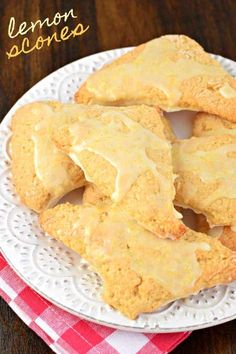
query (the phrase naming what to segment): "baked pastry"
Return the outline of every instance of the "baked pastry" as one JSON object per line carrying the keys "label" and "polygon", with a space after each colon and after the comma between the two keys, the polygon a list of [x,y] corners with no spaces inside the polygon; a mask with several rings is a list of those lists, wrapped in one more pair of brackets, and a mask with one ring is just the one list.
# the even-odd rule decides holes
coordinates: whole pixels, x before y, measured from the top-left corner
{"label": "baked pastry", "polygon": [[198,137],[203,136],[208,136],[229,135],[236,135],[236,123],[233,123],[223,119],[220,117],[215,115],[209,114],[202,112],[200,112],[196,114],[193,124],[193,135]]}
{"label": "baked pastry", "polygon": [[156,105],[167,111],[175,111],[183,109],[188,109],[206,112],[219,115],[228,120],[236,121],[236,80],[225,71],[218,62],[207,53],[203,49],[197,42],[184,35],[167,35],[152,40],[137,47],[91,75],[78,91],[75,96],[75,100],[80,103],[111,105],[124,105],[139,104]]}
{"label": "baked pastry", "polygon": [[161,111],[160,112],[160,116],[163,124],[164,134],[167,140],[168,140],[172,143],[174,143],[177,139],[177,138],[173,130],[169,120],[165,117],[163,115]]}
{"label": "baked pastry", "polygon": [[94,184],[90,183],[89,183],[85,186],[82,200],[83,204],[90,204],[95,205],[97,206],[102,204],[103,205],[105,204],[110,205],[112,204],[112,200],[107,196],[102,193]]}
{"label": "baked pastry", "polygon": [[14,115],[11,123],[12,135],[11,141],[12,159],[12,171],[15,187],[22,203],[34,210],[39,212],[48,207],[53,205],[65,194],[74,189],[81,187],[85,182],[84,175],[80,168],[76,166],[68,156],[57,149],[56,145],[52,141],[50,137],[50,131],[54,126],[54,119],[61,104],[54,102],[37,102],[28,104],[18,109]]}
{"label": "baked pastry", "polygon": [[222,245],[219,241],[208,236],[193,231],[189,229],[180,240],[168,240],[159,238],[141,227],[119,209],[103,207],[99,208],[89,205],[72,205],[68,203],[59,205],[52,209],[45,210],[40,216],[40,224],[44,231],[78,253],[88,261],[103,279],[103,300],[131,319],[135,319],[140,313],[154,311],[173,300],[194,294],[201,289],[211,287],[216,285],[230,282],[236,278],[236,254]]}
{"label": "baked pastry", "polygon": [[141,105],[126,107],[108,107],[96,106],[92,117],[79,115],[76,123],[67,124],[60,126],[53,133],[53,138],[59,149],[68,155],[84,172],[87,181],[96,185],[101,192],[129,214],[142,225],[149,230],[160,236],[174,238],[180,237],[185,231],[185,225],[178,219],[182,216],[174,210],[173,201],[175,193],[174,186],[174,176],[172,172],[171,146],[165,137],[163,124],[159,111],[155,108]]}
{"label": "baked pastry", "polygon": [[[13,180],[18,194],[23,204],[38,212],[49,206],[53,205],[64,195],[70,191],[85,185],[85,180],[84,175],[81,169],[73,163],[71,159],[65,154],[57,149],[50,137],[50,131],[54,130],[59,124],[65,123],[69,120],[71,122],[77,120],[78,112],[80,112],[91,117],[96,108],[83,105],[62,104],[55,101],[44,101],[31,103],[19,108],[14,115],[11,123],[12,133],[11,145],[12,149],[12,166]],[[168,122],[158,109],[159,114],[164,125],[165,134],[169,140],[174,141],[175,137]]]}
{"label": "baked pastry", "polygon": [[231,135],[200,137],[193,137],[190,139],[178,141],[173,147],[173,159],[174,171],[178,176],[175,181],[176,191],[176,204],[183,207],[188,207],[192,209],[197,213],[201,213],[205,215],[210,225],[232,226],[236,224],[236,137]]}
{"label": "baked pastry", "polygon": [[217,226],[210,228],[210,227],[204,215],[200,214],[198,215],[197,216],[197,227],[198,231],[206,234],[212,237],[216,238],[226,247],[232,250],[232,251],[236,251],[236,227],[224,226]]}

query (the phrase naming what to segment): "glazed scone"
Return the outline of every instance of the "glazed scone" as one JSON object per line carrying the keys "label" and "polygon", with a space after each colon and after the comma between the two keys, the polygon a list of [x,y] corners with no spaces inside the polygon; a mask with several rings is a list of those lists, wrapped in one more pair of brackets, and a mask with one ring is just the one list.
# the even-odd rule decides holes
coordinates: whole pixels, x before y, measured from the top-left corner
{"label": "glazed scone", "polygon": [[193,135],[197,137],[204,136],[208,136],[229,135],[236,135],[236,123],[233,123],[223,119],[220,117],[215,115],[209,114],[202,112],[198,113],[197,113],[193,122]]}
{"label": "glazed scone", "polygon": [[226,247],[232,250],[232,251],[236,251],[236,227],[224,226],[216,226],[212,228],[211,229],[204,215],[200,214],[198,215],[197,216],[197,227],[198,231],[206,234],[212,237],[216,238]]}
{"label": "glazed scone", "polygon": [[197,292],[202,289],[229,282],[236,279],[236,254],[222,245],[219,241],[205,235],[193,231],[189,229],[180,240],[172,240],[162,239],[149,232],[130,219],[120,209],[104,208],[82,205],[61,204],[53,209],[45,210],[40,216],[40,224],[44,231],[78,253],[90,263],[103,280],[103,297],[104,301],[131,319],[135,319],[140,313],[151,312],[176,299],[186,297]]}
{"label": "glazed scone", "polygon": [[175,211],[173,201],[175,194],[174,183],[174,176],[172,172],[171,145],[165,136],[161,117],[157,109],[142,105],[126,107],[103,107],[97,108],[97,114],[89,119],[81,115],[76,123],[67,124],[63,126],[59,126],[57,130],[53,132],[53,138],[59,148],[71,158],[84,172],[87,181],[94,184],[103,194],[111,199],[117,205],[128,213],[144,227],[158,235],[163,235],[163,237],[178,238],[185,232],[185,226],[178,218],[182,216]]}
{"label": "glazed scone", "polygon": [[53,205],[59,199],[68,192],[84,185],[85,181],[83,173],[79,167],[77,167],[67,155],[57,149],[55,144],[50,138],[50,131],[53,127],[55,113],[59,108],[61,104],[54,102],[34,102],[26,105],[18,109],[14,115],[11,123],[12,135],[11,139],[12,161],[12,172],[14,185],[22,203],[37,212],[41,211],[47,207]]}
{"label": "glazed scone", "polygon": [[174,144],[173,149],[173,161],[174,171],[178,176],[175,181],[176,191],[176,204],[183,207],[187,207],[192,209],[197,213],[201,213],[205,215],[208,221],[211,226],[221,225],[230,226],[236,225],[236,137],[229,135],[223,135],[221,136],[196,137],[186,140],[181,140]]}
{"label": "glazed scone", "polygon": [[[12,166],[13,178],[16,190],[23,204],[38,212],[53,204],[64,195],[70,191],[85,185],[85,180],[84,175],[81,169],[73,163],[69,157],[57,149],[50,137],[50,131],[63,123],[76,121],[79,113],[89,117],[93,116],[97,110],[95,106],[91,106],[72,104],[64,104],[54,101],[43,101],[28,104],[18,109],[13,118],[11,123],[12,133]],[[171,128],[159,109],[157,110],[165,126],[165,133],[168,139],[173,142],[175,138]],[[98,111],[102,110],[99,107]]]}
{"label": "glazed scone", "polygon": [[156,105],[167,111],[176,111],[182,109],[187,109],[206,112],[219,115],[228,120],[236,121],[236,80],[225,71],[218,62],[214,59],[195,41],[184,35],[167,35],[152,40],[137,47],[91,75],[75,95],[76,101],[80,103],[118,105],[144,104],[151,105]]}

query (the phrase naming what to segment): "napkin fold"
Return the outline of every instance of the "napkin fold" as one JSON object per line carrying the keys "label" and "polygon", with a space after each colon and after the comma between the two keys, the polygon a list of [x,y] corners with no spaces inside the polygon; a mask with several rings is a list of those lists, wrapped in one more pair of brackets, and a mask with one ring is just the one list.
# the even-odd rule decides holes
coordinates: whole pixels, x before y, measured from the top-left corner
{"label": "napkin fold", "polygon": [[28,326],[43,339],[54,352],[60,354],[118,354],[163,354],[171,351],[186,338],[190,335],[190,332],[163,334],[152,334],[128,332],[110,328],[80,319],[80,318],[65,311],[50,303],[24,283],[12,269],[4,258],[0,252],[0,295],[8,304],[12,309],[25,323]]}

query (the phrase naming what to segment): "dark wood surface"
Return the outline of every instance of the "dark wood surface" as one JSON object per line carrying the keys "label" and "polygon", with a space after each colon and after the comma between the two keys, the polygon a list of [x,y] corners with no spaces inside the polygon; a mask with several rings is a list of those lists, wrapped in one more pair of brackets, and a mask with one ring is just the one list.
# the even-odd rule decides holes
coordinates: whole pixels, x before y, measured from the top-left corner
{"label": "dark wood surface", "polygon": [[[38,81],[51,72],[72,61],[96,52],[114,48],[136,45],[163,34],[176,33],[189,35],[198,41],[210,52],[216,53],[236,60],[236,33],[235,29],[236,17],[236,0],[110,0],[0,0],[1,27],[0,32],[0,113],[2,118],[20,96]],[[11,16],[16,17],[16,23],[19,24],[23,21],[34,21],[48,17],[52,18],[56,12],[62,13],[71,9],[72,7],[82,23],[90,26],[89,30],[82,36],[60,43],[54,43],[40,50],[8,60],[5,53],[14,43],[20,43],[21,39],[10,39],[7,34],[8,23]],[[52,351],[30,330],[24,325],[1,299],[0,304],[0,354],[48,354]],[[173,352],[177,354],[188,353],[215,354],[236,354],[236,342],[235,338],[236,326],[236,321],[212,328],[196,331],[182,344]],[[55,28],[41,28],[28,36],[34,42],[40,34],[45,37],[53,33]],[[68,23],[72,29],[75,25],[77,20],[71,19]],[[58,30],[63,26],[59,25]]]}

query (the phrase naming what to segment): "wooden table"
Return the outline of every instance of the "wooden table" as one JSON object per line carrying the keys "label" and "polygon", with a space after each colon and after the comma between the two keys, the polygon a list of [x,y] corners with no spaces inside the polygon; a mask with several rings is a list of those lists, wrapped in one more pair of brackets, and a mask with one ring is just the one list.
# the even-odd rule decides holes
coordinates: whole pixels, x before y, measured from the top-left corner
{"label": "wooden table", "polygon": [[[33,85],[49,73],[70,62],[96,52],[114,48],[136,45],[158,36],[169,33],[186,34],[196,39],[210,52],[217,53],[230,58],[236,60],[236,33],[235,29],[236,1],[232,0],[182,0],[62,0],[0,0],[1,23],[0,40],[1,46],[0,69],[0,110],[2,118],[19,97]],[[18,25],[23,21],[35,21],[39,19],[52,18],[58,10],[61,14],[73,8],[81,23],[91,26],[83,36],[59,43],[55,43],[26,55],[22,54],[9,60],[5,54],[13,44],[21,42],[21,37],[10,39],[7,34],[8,25],[10,17],[14,16]],[[0,304],[0,354],[43,354],[52,352],[31,330],[29,330],[1,299]],[[187,340],[176,349],[174,353],[228,354],[236,353],[236,342],[235,337],[236,321],[213,328],[194,332]],[[55,27],[48,28],[42,27],[29,35],[30,40],[35,41],[39,35],[46,36],[51,34],[55,31]],[[72,29],[78,21],[72,19],[67,21]],[[63,26],[59,25],[58,29]]]}

